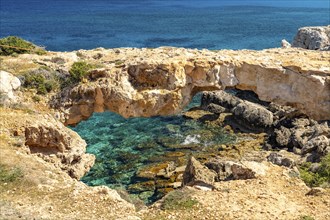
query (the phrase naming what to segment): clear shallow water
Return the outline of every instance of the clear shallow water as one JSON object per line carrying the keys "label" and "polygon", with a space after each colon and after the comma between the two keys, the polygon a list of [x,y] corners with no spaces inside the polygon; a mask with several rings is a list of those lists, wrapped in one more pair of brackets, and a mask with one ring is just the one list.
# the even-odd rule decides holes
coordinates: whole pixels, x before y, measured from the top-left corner
{"label": "clear shallow water", "polygon": [[[170,1],[150,0],[69,0],[1,0],[0,15],[0,37],[11,35],[17,35],[44,46],[49,50],[66,51],[81,49],[89,49],[97,47],[113,48],[118,47],[157,47],[166,45],[191,48],[225,49],[261,49],[280,46],[281,39],[292,40],[298,28],[304,26],[329,25],[329,6],[327,1],[218,1],[211,0],[199,1],[174,0]],[[289,7],[294,6],[307,6],[310,8],[296,7]],[[285,6],[283,7],[269,7],[271,6]]]}
{"label": "clear shallow water", "polygon": [[[144,192],[142,191],[130,190],[130,185],[143,182],[149,180],[140,177],[136,174],[139,170],[151,165],[169,161],[174,161],[176,165],[180,166],[183,160],[192,153],[198,154],[202,152],[216,152],[221,144],[230,143],[236,140],[235,136],[225,133],[222,128],[208,125],[192,120],[188,120],[180,115],[176,116],[144,118],[132,118],[126,119],[117,114],[109,112],[103,113],[94,113],[91,118],[78,124],[73,130],[77,131],[88,144],[87,152],[96,155],[96,162],[92,169],[82,180],[90,185],[106,185],[113,188],[117,188],[128,189],[129,192],[137,194]],[[152,202],[154,198],[159,196],[157,192],[152,192],[147,197],[143,198],[146,202]],[[193,101],[187,108],[199,105],[201,95],[196,95]],[[173,156],[179,154],[180,158]]]}

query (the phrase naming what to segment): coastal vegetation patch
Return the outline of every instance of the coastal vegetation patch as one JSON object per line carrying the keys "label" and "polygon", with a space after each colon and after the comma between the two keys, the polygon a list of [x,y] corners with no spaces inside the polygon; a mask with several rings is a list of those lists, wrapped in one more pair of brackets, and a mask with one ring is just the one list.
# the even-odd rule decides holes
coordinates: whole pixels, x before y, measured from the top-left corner
{"label": "coastal vegetation patch", "polygon": [[43,48],[23,39],[15,36],[7,36],[9,37],[1,38],[0,41],[0,55],[5,56],[15,55],[20,54],[31,53],[41,55],[46,54],[46,50]]}
{"label": "coastal vegetation patch", "polygon": [[325,156],[321,159],[320,166],[313,170],[312,168],[313,164],[309,162],[304,163],[300,166],[299,171],[300,169],[300,175],[302,179],[308,186],[313,187],[319,186],[328,187],[330,186],[330,154],[329,154]]}
{"label": "coastal vegetation patch", "polygon": [[21,169],[17,167],[11,168],[5,166],[1,164],[0,165],[0,182],[3,183],[13,182],[23,177],[23,173]]}
{"label": "coastal vegetation patch", "polygon": [[32,88],[37,90],[37,94],[41,95],[45,95],[50,92],[54,91],[60,87],[60,80],[55,71],[53,71],[45,67],[41,67],[41,68],[34,70],[30,71],[26,73],[21,77],[21,81],[23,82],[23,86],[27,88]]}
{"label": "coastal vegetation patch", "polygon": [[161,209],[166,210],[175,210],[190,209],[194,207],[194,206],[198,204],[198,201],[192,198],[191,193],[190,194],[188,190],[176,190],[171,192],[166,196],[165,196],[161,206]]}
{"label": "coastal vegetation patch", "polygon": [[71,81],[72,82],[76,83],[81,81],[83,78],[87,77],[89,71],[93,69],[95,66],[84,61],[80,61],[73,63],[73,64],[69,72],[70,73],[70,77]]}

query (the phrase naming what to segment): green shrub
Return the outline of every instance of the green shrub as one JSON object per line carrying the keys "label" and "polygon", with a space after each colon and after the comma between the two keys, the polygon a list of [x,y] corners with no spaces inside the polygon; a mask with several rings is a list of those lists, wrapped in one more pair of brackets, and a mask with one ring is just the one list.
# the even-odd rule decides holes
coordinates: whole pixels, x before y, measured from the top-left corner
{"label": "green shrub", "polygon": [[52,71],[44,68],[40,68],[40,69],[29,72],[22,76],[24,77],[23,82],[24,80],[23,86],[27,88],[33,88],[37,90],[37,94],[44,95],[59,88],[59,80],[55,73],[55,72]]}
{"label": "green shrub", "polygon": [[19,179],[24,176],[22,170],[16,167],[11,169],[2,165],[0,165],[0,182],[14,182],[14,181]]}
{"label": "green shrub", "polygon": [[41,55],[46,53],[46,51],[42,48],[33,44],[33,43],[27,41],[15,36],[8,36],[10,37],[2,38],[0,40],[0,55],[4,55],[4,56],[20,54],[27,53],[33,53]]}
{"label": "green shrub", "polygon": [[44,83],[40,84],[39,84],[37,88],[37,94],[44,95],[48,94],[47,93],[47,90]]}
{"label": "green shrub", "polygon": [[307,162],[301,165],[299,169],[301,178],[308,186],[313,187],[320,186],[324,184],[330,184],[330,154],[328,154],[321,159],[320,166],[316,173],[309,171],[311,164],[312,163]]}
{"label": "green shrub", "polygon": [[71,67],[70,71],[69,71],[72,82],[80,82],[83,78],[87,76],[89,70],[90,71],[93,67],[94,69],[94,66],[83,61],[78,61],[80,62],[75,62]]}

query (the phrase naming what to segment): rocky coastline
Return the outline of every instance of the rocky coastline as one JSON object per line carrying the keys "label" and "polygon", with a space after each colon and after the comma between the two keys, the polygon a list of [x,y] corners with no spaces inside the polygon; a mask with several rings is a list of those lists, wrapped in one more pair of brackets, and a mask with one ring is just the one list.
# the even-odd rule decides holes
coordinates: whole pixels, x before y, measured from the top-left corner
{"label": "rocky coastline", "polygon": [[[227,50],[215,51],[165,47],[150,49],[129,48],[82,50],[70,52],[47,52],[41,55],[33,54],[22,54],[14,56],[1,56],[1,70],[0,74],[1,104],[0,110],[1,122],[1,216],[6,219],[22,218],[27,219],[89,219],[96,216],[100,219],[153,219],[160,216],[166,218],[186,218],[203,216],[207,219],[223,218],[228,219],[249,219],[252,213],[257,218],[301,219],[305,216],[312,216],[316,219],[329,219],[330,192],[326,181],[324,188],[307,186],[299,177],[301,171],[299,167],[309,162],[308,170],[316,174],[324,167],[323,158],[329,157],[330,147],[330,74],[329,33],[328,26],[323,28],[306,28],[300,30],[291,47],[254,51],[247,50],[237,51]],[[94,112],[113,111],[125,117],[144,117],[179,114],[197,92],[202,92],[201,106],[185,112],[184,117],[223,127],[230,132],[238,133],[243,137],[236,144],[220,146],[216,153],[186,157],[179,166],[172,163],[160,164],[145,170],[139,170],[139,176],[148,180],[139,185],[131,186],[132,191],[160,190],[167,195],[149,207],[130,198],[126,192],[118,192],[105,186],[89,187],[78,180],[94,165],[95,156],[86,153],[86,142],[66,125],[75,125],[91,116]],[[40,85],[34,87],[28,84],[31,74],[34,80],[41,74],[48,76],[46,83],[58,78],[60,84],[43,94]],[[81,78],[72,78],[73,68],[77,63],[87,68]],[[226,203],[214,207],[215,201],[226,201]],[[268,205],[273,203],[279,208],[273,208]]]}

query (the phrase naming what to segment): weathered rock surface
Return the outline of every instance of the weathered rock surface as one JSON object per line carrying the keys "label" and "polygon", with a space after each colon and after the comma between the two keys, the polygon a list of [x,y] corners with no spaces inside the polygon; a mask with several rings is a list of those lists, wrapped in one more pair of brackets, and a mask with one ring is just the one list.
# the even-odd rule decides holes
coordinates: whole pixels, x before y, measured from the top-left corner
{"label": "weathered rock surface", "polygon": [[[27,153],[24,147],[17,147],[15,143],[18,137],[11,137],[2,133],[0,141],[1,163],[1,171],[5,167],[21,171],[22,176],[11,181],[8,181],[1,178],[0,191],[0,219],[94,219],[96,215],[98,219],[114,219],[137,215],[134,205],[122,199],[116,191],[105,186],[92,187],[88,186],[82,182],[72,178],[64,172],[58,167],[36,156],[36,154]],[[10,123],[6,120],[9,114],[3,115],[3,109],[0,109],[1,118],[5,124]],[[26,116],[23,114],[18,120],[23,121]]]}
{"label": "weathered rock surface", "polygon": [[315,50],[330,50],[330,25],[326,26],[314,27],[304,27],[299,29],[297,35],[296,35],[292,44],[293,47],[298,47],[306,49]]}
{"label": "weathered rock surface", "polygon": [[31,122],[25,129],[25,145],[29,147],[31,152],[37,154],[45,160],[51,162],[67,172],[72,177],[78,179],[85,175],[94,164],[95,156],[90,154],[86,154],[86,143],[77,133],[66,127],[63,124],[56,120],[52,116],[46,115],[40,117],[38,121]]}
{"label": "weathered rock surface", "polygon": [[241,164],[231,161],[225,161],[217,159],[214,159],[209,161],[204,165],[207,167],[212,170],[214,170],[217,174],[215,181],[235,180],[244,179],[242,180],[255,178],[255,172],[249,168]]}
{"label": "weathered rock surface", "polygon": [[[224,89],[228,87],[254,91],[261,100],[279,104],[293,106],[311,117],[318,120],[330,118],[330,100],[329,92],[330,78],[329,53],[317,51],[308,51],[295,48],[285,49],[272,49],[260,51],[233,51],[225,50],[216,52],[205,50],[197,50],[164,47],[155,49],[143,49],[127,48],[106,50],[101,48],[89,51],[79,50],[80,60],[97,63],[103,66],[102,72],[95,72],[89,81],[67,89],[53,100],[53,107],[62,110],[66,124],[76,124],[89,117],[94,112],[101,112],[107,110],[119,113],[125,117],[164,115],[176,114],[182,110],[196,93],[200,91]],[[76,52],[63,53],[57,52],[43,56],[23,55],[16,59],[32,60],[63,72],[67,71],[70,65],[77,60]],[[60,65],[51,61],[53,57],[65,57],[65,64]],[[99,59],[93,58],[100,53]],[[119,49],[120,53],[116,53]]]}
{"label": "weathered rock surface", "polygon": [[235,116],[244,120],[252,126],[261,127],[268,127],[272,126],[273,122],[273,114],[263,106],[246,101],[243,102],[239,104],[232,110]]}
{"label": "weathered rock surface", "polygon": [[182,185],[185,186],[185,185],[192,186],[197,185],[204,186],[212,188],[215,180],[216,174],[214,171],[210,170],[205,166],[203,165],[193,157],[190,157],[187,164],[183,177]]}
{"label": "weathered rock surface", "polygon": [[330,152],[330,128],[327,122],[319,123],[313,120],[305,118],[298,118],[291,119],[283,119],[279,121],[277,125],[275,125],[274,133],[270,134],[270,141],[274,147],[285,147],[293,150],[297,154],[305,155],[308,161],[315,162],[319,161],[320,157],[324,156]]}
{"label": "weathered rock surface", "polygon": [[272,126],[274,122],[273,113],[266,108],[265,106],[245,100],[241,99],[230,93],[226,91],[220,91],[207,92],[203,92],[202,96],[201,107],[206,110],[216,114],[227,112],[231,112],[235,116],[235,120],[242,125],[253,130],[258,130],[258,128],[264,129],[268,128]]}
{"label": "weathered rock surface", "polygon": [[274,152],[273,152],[267,157],[268,161],[269,161],[274,164],[281,166],[285,166],[291,168],[295,165],[295,163],[293,159],[286,157],[285,157],[282,155],[278,153]]}
{"label": "weathered rock surface", "polygon": [[[295,153],[301,155],[306,156],[306,160],[312,162],[318,162],[320,158],[330,152],[330,128],[327,122],[318,122],[312,119],[307,118],[304,114],[289,106],[280,106],[273,103],[263,103],[256,97],[248,92],[236,90],[224,91],[203,92],[201,106],[204,109],[213,113],[218,113],[216,109],[225,109],[220,112],[232,112],[234,117],[225,123],[236,126],[233,122],[238,122],[240,126],[249,131],[258,132],[265,132],[269,134],[268,143],[265,147],[269,149],[273,148],[278,149],[285,148],[291,150]],[[271,161],[276,164],[282,165],[282,160],[278,161],[277,159],[272,157]]]}
{"label": "weathered rock surface", "polygon": [[4,104],[9,101],[15,101],[16,99],[15,94],[14,96],[14,91],[18,89],[19,88],[21,84],[19,79],[11,74],[5,71],[0,70],[0,102]]}

